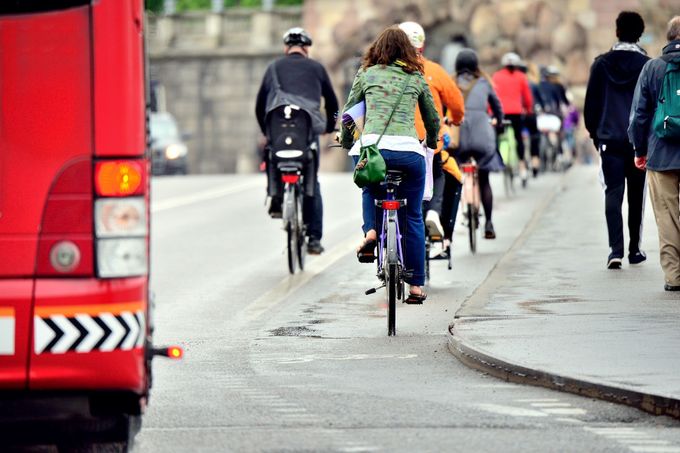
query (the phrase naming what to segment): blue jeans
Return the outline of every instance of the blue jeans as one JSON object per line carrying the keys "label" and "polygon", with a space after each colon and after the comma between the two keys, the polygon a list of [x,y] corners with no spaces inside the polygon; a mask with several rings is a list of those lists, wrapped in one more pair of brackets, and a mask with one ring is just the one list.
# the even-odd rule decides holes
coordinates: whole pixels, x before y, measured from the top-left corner
{"label": "blue jeans", "polygon": [[[411,285],[420,286],[424,285],[425,275],[424,269],[425,263],[425,243],[424,226],[422,214],[422,200],[424,192],[426,166],[424,156],[414,152],[380,150],[389,170],[399,170],[404,173],[404,177],[396,192],[396,198],[403,198],[407,199],[407,205],[399,210],[400,229],[403,237],[404,268],[412,273],[411,277],[404,280]],[[378,231],[376,216],[381,214],[382,210],[377,210],[374,203],[376,199],[381,199],[385,197],[384,189],[377,185],[372,185],[362,189],[362,198],[363,228],[364,234],[372,229]],[[355,163],[358,159],[357,155],[353,156]]]}

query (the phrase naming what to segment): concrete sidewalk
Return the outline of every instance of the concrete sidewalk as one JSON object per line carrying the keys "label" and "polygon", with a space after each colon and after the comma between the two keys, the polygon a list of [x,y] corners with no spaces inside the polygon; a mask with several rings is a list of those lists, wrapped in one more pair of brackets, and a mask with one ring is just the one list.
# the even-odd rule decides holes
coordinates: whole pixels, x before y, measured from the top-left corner
{"label": "concrete sidewalk", "polygon": [[450,328],[450,349],[461,360],[471,366],[510,381],[539,385],[631,405],[653,413],[680,417],[680,293],[665,292],[663,275],[660,268],[657,233],[650,201],[647,205],[642,248],[647,252],[648,260],[639,266],[629,266],[626,259],[622,270],[606,270],[608,250],[604,213],[604,199],[598,178],[598,167],[574,167],[567,173],[553,193],[548,194],[523,233],[485,281],[459,310]]}

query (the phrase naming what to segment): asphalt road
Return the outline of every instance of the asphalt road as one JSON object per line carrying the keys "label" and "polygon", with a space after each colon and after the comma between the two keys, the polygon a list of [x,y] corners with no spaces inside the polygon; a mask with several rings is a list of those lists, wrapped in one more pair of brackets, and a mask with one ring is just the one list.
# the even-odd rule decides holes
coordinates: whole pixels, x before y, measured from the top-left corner
{"label": "asphalt road", "polygon": [[152,397],[135,450],[140,452],[251,451],[282,452],[319,451],[352,452],[395,451],[434,451],[515,452],[538,451],[680,453],[680,425],[671,419],[651,416],[634,409],[539,388],[509,384],[468,369],[447,351],[445,331],[459,305],[477,288],[561,180],[555,174],[541,178],[512,198],[505,197],[499,180],[494,180],[497,198],[494,220],[499,239],[480,242],[478,255],[469,254],[464,228],[459,226],[454,243],[454,267],[449,272],[442,262],[434,262],[428,300],[423,306],[398,306],[397,337],[387,338],[383,291],[368,297],[362,293],[376,283],[373,266],[357,264],[352,251],[360,239],[360,194],[346,174],[323,174],[326,254],[309,258],[306,272],[288,276],[281,222],[269,219],[264,208],[264,180],[263,176],[161,177],[153,180],[152,285],[156,295],[156,342],[183,344],[186,354],[183,362],[156,361]]}

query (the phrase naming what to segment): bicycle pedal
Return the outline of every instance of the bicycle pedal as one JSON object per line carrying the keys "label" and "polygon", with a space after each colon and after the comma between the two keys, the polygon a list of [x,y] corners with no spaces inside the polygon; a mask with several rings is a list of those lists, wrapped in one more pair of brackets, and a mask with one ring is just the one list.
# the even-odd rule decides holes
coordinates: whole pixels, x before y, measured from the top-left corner
{"label": "bicycle pedal", "polygon": [[385,286],[384,284],[378,287],[372,288],[371,288],[365,291],[365,295],[370,295],[376,293],[378,289],[384,288]]}

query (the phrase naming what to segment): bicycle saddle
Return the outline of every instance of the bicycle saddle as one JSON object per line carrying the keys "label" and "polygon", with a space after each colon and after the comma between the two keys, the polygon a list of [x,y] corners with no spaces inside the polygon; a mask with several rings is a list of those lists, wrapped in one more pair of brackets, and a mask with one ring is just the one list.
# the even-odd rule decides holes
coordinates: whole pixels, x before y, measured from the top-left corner
{"label": "bicycle saddle", "polygon": [[385,181],[388,183],[393,183],[398,184],[403,178],[404,174],[402,171],[398,170],[387,170],[386,179]]}

